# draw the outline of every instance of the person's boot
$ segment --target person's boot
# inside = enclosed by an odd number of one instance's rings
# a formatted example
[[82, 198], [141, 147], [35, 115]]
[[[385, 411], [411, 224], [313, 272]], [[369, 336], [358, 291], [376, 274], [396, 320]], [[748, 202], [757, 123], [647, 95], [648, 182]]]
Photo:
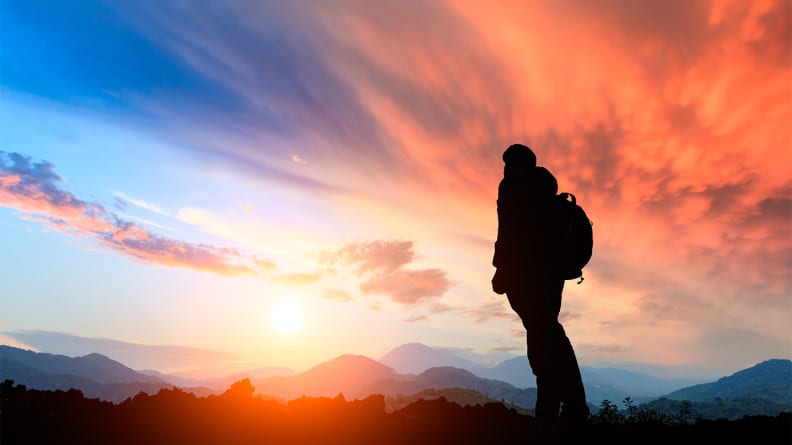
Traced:
[[586, 410], [580, 409], [578, 410], [568, 409], [563, 410], [559, 418], [559, 427], [561, 443], [568, 444], [579, 444], [590, 443], [592, 436], [592, 429], [589, 411], [586, 406]]
[[536, 418], [531, 429], [532, 433], [532, 439], [531, 443], [534, 443], [542, 445], [553, 445], [560, 444], [560, 435], [558, 419]]

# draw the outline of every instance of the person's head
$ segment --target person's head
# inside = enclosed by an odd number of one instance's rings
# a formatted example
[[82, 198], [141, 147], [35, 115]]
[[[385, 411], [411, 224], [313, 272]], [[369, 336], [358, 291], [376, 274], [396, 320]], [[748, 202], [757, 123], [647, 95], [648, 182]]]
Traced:
[[530, 148], [522, 144], [511, 144], [504, 152], [502, 156], [504, 163], [504, 175], [520, 174], [528, 171], [536, 166], [536, 155]]
[[535, 153], [528, 147], [522, 144], [512, 144], [503, 153], [502, 158], [505, 164], [527, 168], [531, 168], [536, 166], [537, 159]]

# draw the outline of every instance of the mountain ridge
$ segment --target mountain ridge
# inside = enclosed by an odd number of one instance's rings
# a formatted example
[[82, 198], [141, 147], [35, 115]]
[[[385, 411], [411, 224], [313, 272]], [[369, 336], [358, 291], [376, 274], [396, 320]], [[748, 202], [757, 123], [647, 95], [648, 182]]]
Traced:
[[[64, 355], [38, 352], [0, 344], [0, 380], [11, 380], [32, 389], [47, 390], [62, 390], [79, 389], [87, 398], [95, 398], [118, 403], [141, 392], [153, 394], [163, 389], [171, 389], [176, 386], [158, 377], [137, 372], [126, 366], [101, 354], [93, 353], [78, 357], [69, 357]], [[196, 395], [207, 395], [214, 392], [199, 386], [183, 387]]]
[[525, 408], [532, 409], [536, 401], [536, 388], [518, 388], [508, 383], [502, 381], [482, 378], [467, 370], [453, 367], [433, 367], [417, 375], [402, 375], [398, 378], [374, 381], [370, 384], [359, 389], [356, 396], [363, 397], [369, 394], [381, 394], [392, 397], [400, 395], [409, 395], [430, 389], [443, 389], [462, 388], [476, 391], [492, 399], [499, 400]]
[[472, 361], [459, 356], [452, 353], [427, 346], [421, 343], [408, 343], [398, 346], [379, 358], [378, 361], [392, 368], [402, 374], [419, 374], [431, 368], [445, 366], [450, 366], [462, 369], [472, 370], [483, 369], [484, 367]]
[[[418, 374], [400, 374], [390, 367], [363, 355], [345, 354], [321, 363], [301, 373], [290, 375], [250, 379], [257, 393], [284, 399], [291, 399], [303, 396], [321, 396], [332, 397], [342, 394], [346, 397], [364, 397], [373, 393], [408, 396], [423, 390], [455, 387], [474, 390], [490, 398], [507, 401], [530, 409], [535, 401], [535, 388], [515, 386], [505, 381], [478, 375], [468, 370], [447, 366], [434, 367]], [[175, 385], [161, 378], [134, 371], [122, 364], [99, 354], [92, 354], [71, 358], [56, 354], [42, 353], [1, 345], [0, 350], [0, 380], [9, 379], [36, 389], [68, 389], [72, 387], [83, 390], [87, 395], [117, 402], [138, 392], [156, 392], [162, 388], [180, 387], [197, 394], [212, 394], [220, 391], [193, 385], [196, 381], [184, 381], [185, 385]], [[757, 397], [789, 403], [792, 361], [784, 359], [771, 359], [711, 383], [684, 387], [659, 396], [679, 400], [704, 400], [715, 397], [748, 399]], [[597, 406], [599, 396], [617, 402], [628, 396], [638, 404], [652, 400], [602, 384], [587, 392], [589, 403]], [[713, 384], [720, 393], [709, 394]], [[623, 370], [617, 370], [623, 376], [632, 374]], [[239, 379], [246, 378], [247, 373], [239, 373]], [[28, 364], [19, 358], [28, 358]], [[116, 370], [118, 375], [108, 377]]]
[[712, 400], [716, 398], [726, 399], [755, 398], [765, 399], [780, 403], [792, 403], [792, 361], [784, 359], [768, 359], [750, 367], [721, 378], [714, 382], [700, 384], [682, 388], [665, 395], [665, 398], [680, 400], [701, 401]]
[[129, 383], [133, 382], [150, 383], [166, 383], [160, 378], [139, 373], [126, 366], [103, 355], [97, 353], [93, 353], [78, 357], [69, 357], [64, 355], [38, 352], [16, 348], [0, 344], [0, 361], [13, 361], [21, 363], [28, 367], [43, 370], [51, 374], [64, 374], [73, 375], [103, 383]]
[[[414, 370], [425, 368], [430, 362], [434, 366], [452, 366], [467, 370], [482, 378], [498, 380], [508, 383], [518, 388], [536, 388], [535, 379], [526, 356], [518, 356], [503, 361], [492, 367], [485, 367], [468, 360], [461, 362], [446, 350], [440, 350], [418, 343], [408, 343], [395, 348], [382, 357], [394, 357], [398, 359], [391, 361], [396, 369]], [[638, 402], [646, 401], [691, 384], [701, 382], [701, 380], [669, 377], [659, 377], [643, 373], [621, 369], [580, 366], [588, 401], [597, 405], [603, 400], [621, 400], [628, 396]]]
[[351, 354], [344, 354], [335, 358], [317, 365], [301, 373], [290, 376], [269, 377], [252, 381], [257, 393], [288, 399], [304, 396], [334, 396], [340, 393], [349, 395], [355, 392], [358, 386], [376, 380], [390, 378], [396, 375], [393, 369], [363, 355]]
[[172, 375], [177, 374], [182, 377], [202, 379], [216, 376], [210, 374], [220, 369], [226, 369], [225, 374], [241, 371], [232, 367], [228, 369], [228, 364], [233, 363], [236, 357], [224, 352], [177, 345], [156, 345], [103, 338], [89, 338], [59, 332], [35, 330], [0, 331], [4, 336], [42, 352], [60, 354], [72, 357], [83, 356], [93, 353], [97, 353], [135, 369], [152, 369]]

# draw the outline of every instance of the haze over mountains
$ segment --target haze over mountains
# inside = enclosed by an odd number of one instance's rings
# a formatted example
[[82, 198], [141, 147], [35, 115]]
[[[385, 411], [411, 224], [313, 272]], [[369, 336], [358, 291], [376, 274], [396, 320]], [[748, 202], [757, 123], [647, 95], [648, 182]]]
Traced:
[[415, 374], [420, 373], [432, 367], [449, 366], [468, 370], [474, 372], [486, 368], [484, 365], [469, 359], [461, 357], [453, 353], [429, 347], [420, 343], [409, 343], [396, 347], [378, 359], [379, 362], [386, 365], [403, 374]]
[[[378, 360], [403, 374], [417, 374], [433, 367], [453, 367], [467, 370], [480, 377], [506, 382], [518, 388], [536, 388], [536, 383], [526, 356], [513, 357], [491, 367], [418, 343], [412, 343], [398, 346]], [[604, 399], [621, 400], [627, 396], [639, 401], [657, 397], [683, 387], [708, 381], [702, 378], [684, 377], [659, 377], [651, 374], [610, 367], [600, 368], [581, 366], [581, 372], [589, 401], [596, 404]]]
[[[38, 353], [8, 346], [0, 346], [0, 380], [10, 379], [34, 389], [80, 389], [89, 397], [100, 398], [118, 403], [140, 392], [156, 393], [161, 388], [181, 387], [198, 395], [223, 392], [235, 381], [248, 377], [259, 394], [290, 400], [304, 395], [332, 397], [342, 394], [349, 399], [361, 398], [374, 393], [394, 397], [441, 389], [462, 388], [476, 392], [488, 398], [531, 409], [535, 403], [536, 391], [527, 377], [531, 375], [526, 358], [520, 357], [510, 359], [490, 368], [463, 358], [419, 344], [407, 344], [394, 349], [377, 361], [361, 355], [343, 355], [300, 373], [294, 373], [282, 368], [265, 368], [208, 379], [192, 379], [151, 371], [139, 372], [97, 353], [74, 358], [56, 354]], [[617, 368], [582, 368], [589, 403], [596, 406], [603, 398], [617, 402], [628, 396], [636, 402], [647, 402], [662, 396], [676, 400], [708, 400], [716, 398], [760, 398], [792, 407], [792, 360], [773, 359], [709, 383], [703, 382], [693, 385], [682, 384], [686, 379], [663, 378]], [[470, 366], [472, 370], [456, 366]]]
[[0, 345], [0, 380], [10, 379], [19, 384], [23, 384], [30, 388], [45, 390], [68, 390], [73, 388], [81, 390], [88, 398], [99, 398], [117, 403], [140, 392], [155, 393], [162, 388], [169, 388], [175, 386], [155, 377], [142, 374], [104, 356], [96, 353], [74, 358], [61, 355], [41, 353]]
[[[0, 343], [21, 348], [66, 355], [72, 357], [98, 353], [120, 362], [136, 370], [149, 370], [188, 379], [193, 382], [235, 374], [249, 374], [254, 367], [261, 366], [223, 352], [206, 349], [178, 346], [141, 344], [102, 338], [89, 338], [51, 331], [12, 331], [0, 333]], [[518, 356], [504, 352], [483, 354], [456, 348], [428, 346], [418, 343], [409, 343], [397, 347], [377, 360], [402, 374], [419, 373], [436, 366], [450, 366], [468, 370], [483, 377], [501, 378], [519, 387], [535, 386], [532, 375], [524, 372], [527, 362], [522, 354]], [[594, 369], [609, 368], [635, 372], [639, 374], [672, 380], [672, 390], [687, 385], [713, 380], [731, 372], [718, 372], [712, 369], [685, 367], [671, 367], [642, 363], [623, 362], [597, 365]], [[290, 375], [296, 371], [265, 362], [256, 378], [274, 375]], [[511, 376], [497, 375], [499, 371], [505, 372]], [[491, 369], [494, 374], [485, 374]], [[511, 364], [506, 363], [513, 358]]]
[[[12, 331], [0, 333], [0, 342], [21, 348], [66, 355], [71, 357], [82, 356], [93, 353], [99, 353], [136, 369], [143, 370], [153, 370], [169, 374], [177, 374], [182, 377], [197, 379], [203, 379], [236, 372], [247, 371], [250, 366], [232, 355], [221, 351], [171, 345], [152, 345], [101, 338], [88, 338], [58, 332], [44, 331]], [[1, 341], [3, 337], [8, 338], [10, 342]]]

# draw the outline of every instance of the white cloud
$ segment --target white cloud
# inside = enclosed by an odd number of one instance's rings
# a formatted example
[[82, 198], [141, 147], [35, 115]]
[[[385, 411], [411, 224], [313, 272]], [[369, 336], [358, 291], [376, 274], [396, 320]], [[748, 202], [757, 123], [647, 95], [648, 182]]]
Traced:
[[165, 216], [170, 216], [169, 212], [158, 206], [145, 201], [139, 199], [133, 198], [123, 193], [118, 191], [114, 191], [113, 195], [118, 198], [125, 202], [152, 212]]

